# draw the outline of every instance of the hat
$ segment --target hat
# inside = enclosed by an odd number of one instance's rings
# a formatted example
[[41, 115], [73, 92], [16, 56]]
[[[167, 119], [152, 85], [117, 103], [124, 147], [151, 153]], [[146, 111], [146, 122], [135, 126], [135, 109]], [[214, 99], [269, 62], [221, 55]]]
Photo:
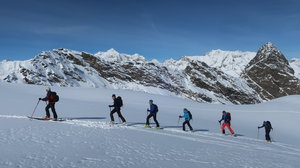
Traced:
[[149, 103], [153, 103], [153, 100], [149, 100]]
[[116, 97], [115, 93], [114, 95], [113, 93], [112, 97]]
[[225, 109], [224, 111], [223, 109], [222, 113], [226, 113]]
[[44, 90], [48, 91], [46, 92], [51, 91], [51, 88], [49, 87]]
[[184, 108], [183, 111], [186, 112], [188, 111], [187, 108]]

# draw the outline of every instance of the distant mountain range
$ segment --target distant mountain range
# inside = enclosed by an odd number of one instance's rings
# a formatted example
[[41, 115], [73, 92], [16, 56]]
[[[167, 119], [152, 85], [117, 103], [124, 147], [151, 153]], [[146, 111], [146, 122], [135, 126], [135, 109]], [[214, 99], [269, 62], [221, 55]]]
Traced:
[[300, 94], [300, 59], [287, 60], [281, 52], [271, 43], [266, 43], [256, 52], [228, 51], [214, 50], [202, 56], [185, 56], [177, 60], [167, 60], [163, 63], [156, 60], [147, 61], [143, 56], [137, 54], [131, 55], [119, 53], [113, 49], [104, 52], [100, 52], [93, 54], [65, 49], [56, 49], [49, 51], [45, 51], [36, 56], [32, 59], [25, 61], [7, 61], [5, 60], [0, 62], [0, 81], [12, 83], [18, 83], [70, 87], [102, 87], [120, 89], [126, 89], [157, 94], [177, 96], [194, 100], [199, 102], [245, 104], [253, 104], [288, 95]]

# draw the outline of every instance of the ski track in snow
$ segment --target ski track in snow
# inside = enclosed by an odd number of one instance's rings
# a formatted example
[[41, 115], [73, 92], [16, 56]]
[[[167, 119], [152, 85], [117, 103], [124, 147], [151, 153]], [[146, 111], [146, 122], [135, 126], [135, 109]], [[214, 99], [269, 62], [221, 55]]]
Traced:
[[[106, 122], [100, 121], [78, 120], [67, 120], [62, 122], [30, 120], [25, 116], [9, 115], [0, 115], [0, 119], [28, 119], [29, 121], [44, 122], [46, 125], [56, 123], [58, 127], [65, 125], [70, 127], [70, 131], [65, 131], [51, 132], [53, 139], [37, 135], [33, 129], [38, 129], [43, 132], [48, 132], [47, 128], [43, 127], [39, 128], [26, 127], [18, 129], [9, 129], [9, 133], [0, 131], [0, 144], [7, 143], [7, 145], [16, 145], [16, 148], [25, 141], [29, 144], [28, 148], [32, 147], [37, 148], [35, 145], [39, 147], [38, 151], [41, 151], [46, 154], [42, 156], [34, 153], [26, 153], [26, 149], [17, 155], [23, 155], [23, 159], [13, 162], [0, 160], [0, 167], [66, 167], [66, 162], [71, 167], [163, 167], [167, 166], [178, 167], [188, 165], [192, 166], [201, 165], [205, 167], [223, 167], [235, 165], [237, 167], [294, 167], [293, 161], [300, 156], [300, 149], [293, 146], [277, 142], [269, 143], [259, 140], [243, 136], [235, 137], [209, 132], [204, 130], [191, 133], [182, 131], [180, 127], [176, 128], [172, 128], [162, 125], [163, 130], [158, 130], [150, 128], [144, 128], [142, 123], [128, 122], [130, 126], [120, 125], [111, 125]], [[80, 144], [89, 148], [87, 153], [84, 149], [80, 156], [74, 150], [76, 161], [70, 161], [70, 157], [66, 156], [60, 157], [61, 153], [57, 153], [61, 147], [60, 143], [66, 140], [70, 140], [70, 147], [78, 146]], [[179, 144], [172, 146], [172, 142], [164, 147], [155, 144], [156, 139], [167, 138], [176, 139], [180, 142], [189, 144], [189, 147]], [[285, 162], [281, 164], [277, 162], [265, 164], [262, 160], [253, 159], [251, 156], [260, 155], [266, 160], [283, 157], [288, 158]], [[95, 134], [97, 135], [102, 133], [100, 144], [94, 142], [90, 143], [88, 137]], [[131, 137], [132, 133], [138, 133], [142, 136], [149, 136], [154, 139], [146, 142], [138, 137]], [[99, 153], [99, 146], [105, 145], [113, 149], [105, 149]], [[117, 133], [127, 131], [128, 137]], [[71, 139], [75, 136], [83, 138], [75, 141]], [[228, 153], [222, 153], [219, 148], [228, 150]], [[113, 134], [112, 139], [107, 138], [107, 134]], [[185, 150], [185, 147], [195, 149], [193, 150]], [[48, 163], [53, 159], [56, 163]], [[212, 159], [212, 155], [215, 155], [216, 159]], [[157, 161], [161, 165], [155, 165]], [[49, 150], [48, 147], [56, 150]], [[245, 159], [247, 154], [249, 159]], [[227, 159], [224, 164], [224, 159]], [[138, 142], [142, 140], [142, 143]], [[96, 154], [90, 154], [96, 152]]]

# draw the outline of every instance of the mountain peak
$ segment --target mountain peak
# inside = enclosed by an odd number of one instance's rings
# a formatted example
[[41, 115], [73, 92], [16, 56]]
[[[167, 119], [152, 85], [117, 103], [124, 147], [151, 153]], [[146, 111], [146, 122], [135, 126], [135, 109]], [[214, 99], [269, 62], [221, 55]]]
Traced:
[[253, 64], [253, 61], [260, 62], [264, 62], [268, 60], [274, 62], [279, 62], [283, 63], [288, 64], [288, 62], [284, 55], [280, 52], [278, 48], [270, 42], [268, 42], [262, 46], [258, 51], [256, 55], [255, 59], [252, 60], [252, 62]]
[[272, 43], [270, 42], [268, 42], [264, 44], [261, 48], [261, 50], [270, 51], [279, 51], [280, 52], [276, 46]]
[[113, 48], [110, 49], [105, 52], [112, 55], [116, 55], [121, 54]]

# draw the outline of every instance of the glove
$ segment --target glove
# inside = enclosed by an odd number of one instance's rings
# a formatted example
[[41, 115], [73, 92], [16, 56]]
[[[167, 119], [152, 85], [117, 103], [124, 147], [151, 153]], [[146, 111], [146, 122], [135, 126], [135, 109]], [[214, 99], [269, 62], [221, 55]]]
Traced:
[[147, 109], [148, 112], [151, 112], [149, 111], [151, 110]]
[[114, 107], [111, 105], [109, 105], [109, 107]]
[[218, 121], [221, 125], [221, 121], [219, 120]]
[[259, 127], [258, 128], [259, 130]]
[[39, 100], [42, 100], [42, 98], [39, 98]]
[[182, 116], [179, 116], [179, 118], [182, 118]]

